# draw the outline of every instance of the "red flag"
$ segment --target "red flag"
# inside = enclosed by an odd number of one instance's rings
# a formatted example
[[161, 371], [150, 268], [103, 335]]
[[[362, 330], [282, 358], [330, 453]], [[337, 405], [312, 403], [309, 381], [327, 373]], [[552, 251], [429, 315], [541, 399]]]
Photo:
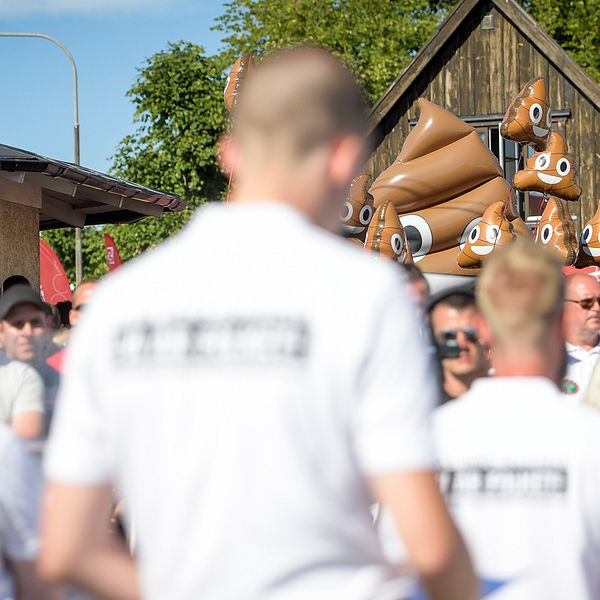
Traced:
[[122, 262], [117, 248], [115, 243], [113, 239], [110, 235], [105, 233], [104, 235], [104, 239], [106, 250], [106, 257], [109, 271], [112, 271], [121, 266]]
[[40, 238], [40, 292], [43, 300], [48, 303], [55, 304], [59, 302], [72, 300], [72, 294], [67, 276], [63, 267], [60, 261], [50, 246]]

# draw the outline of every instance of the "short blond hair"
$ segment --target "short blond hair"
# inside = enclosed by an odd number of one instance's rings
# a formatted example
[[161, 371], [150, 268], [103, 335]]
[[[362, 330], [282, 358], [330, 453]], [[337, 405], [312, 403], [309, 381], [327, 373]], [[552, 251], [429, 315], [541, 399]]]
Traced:
[[505, 248], [498, 249], [486, 262], [476, 287], [477, 302], [499, 344], [517, 344], [531, 348], [539, 348], [544, 344], [553, 324], [562, 312], [565, 286], [560, 260], [552, 251], [527, 239], [521, 238]]
[[343, 134], [356, 134], [362, 137], [366, 130], [366, 111], [362, 93], [351, 71], [327, 51], [316, 47], [299, 46], [275, 52], [260, 62], [245, 82], [232, 114], [233, 124], [232, 131], [242, 144], [251, 145], [253, 151], [283, 154], [301, 158], [317, 147]]

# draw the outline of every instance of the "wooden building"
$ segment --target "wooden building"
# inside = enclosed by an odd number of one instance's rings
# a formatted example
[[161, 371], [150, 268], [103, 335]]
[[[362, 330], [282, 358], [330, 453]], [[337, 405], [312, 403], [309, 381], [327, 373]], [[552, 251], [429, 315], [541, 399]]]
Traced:
[[[580, 202], [567, 204], [579, 230], [595, 211], [600, 197], [600, 88], [566, 52], [513, 0], [462, 0], [372, 109], [369, 122], [373, 151], [369, 161], [369, 169], [374, 178], [395, 160], [407, 135], [418, 119], [417, 98], [423, 97], [441, 106], [475, 127], [499, 160], [510, 183], [523, 158], [523, 148], [499, 137], [499, 125], [508, 106], [526, 82], [536, 77], [545, 77], [552, 114], [552, 126], [565, 137], [571, 154], [575, 157], [579, 182], [583, 190]], [[521, 194], [522, 217], [533, 223], [539, 214], [540, 198], [533, 194]]]

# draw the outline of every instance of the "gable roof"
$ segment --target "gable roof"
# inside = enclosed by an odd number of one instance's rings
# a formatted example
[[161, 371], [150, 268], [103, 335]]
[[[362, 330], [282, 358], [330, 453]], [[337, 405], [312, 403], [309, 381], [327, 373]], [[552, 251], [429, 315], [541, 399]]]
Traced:
[[485, 4], [493, 6], [521, 32], [545, 57], [551, 63], [600, 111], [600, 87], [559, 45], [549, 34], [545, 32], [533, 18], [513, 0], [461, 0], [399, 76], [371, 109], [368, 119], [368, 132], [372, 133], [391, 109], [409, 89], [419, 75], [438, 55], [462, 23], [473, 12]]

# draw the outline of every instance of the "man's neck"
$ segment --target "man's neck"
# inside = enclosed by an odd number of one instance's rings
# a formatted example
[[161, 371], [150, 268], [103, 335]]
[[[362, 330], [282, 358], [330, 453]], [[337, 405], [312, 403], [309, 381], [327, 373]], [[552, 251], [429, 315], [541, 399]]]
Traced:
[[589, 351], [598, 345], [599, 339], [598, 335], [586, 335], [582, 336], [578, 336], [577, 338], [570, 339], [566, 339], [567, 343], [582, 349], [586, 351]]
[[486, 375], [483, 373], [470, 374], [461, 377], [446, 371], [444, 373], [444, 390], [449, 397], [453, 398], [457, 398], [463, 395], [469, 388], [475, 379], [476, 379]]
[[556, 357], [552, 356], [544, 356], [540, 355], [524, 357], [505, 355], [495, 355], [493, 363], [496, 377], [544, 377], [554, 382], [558, 379], [557, 373], [559, 369], [557, 365]]

